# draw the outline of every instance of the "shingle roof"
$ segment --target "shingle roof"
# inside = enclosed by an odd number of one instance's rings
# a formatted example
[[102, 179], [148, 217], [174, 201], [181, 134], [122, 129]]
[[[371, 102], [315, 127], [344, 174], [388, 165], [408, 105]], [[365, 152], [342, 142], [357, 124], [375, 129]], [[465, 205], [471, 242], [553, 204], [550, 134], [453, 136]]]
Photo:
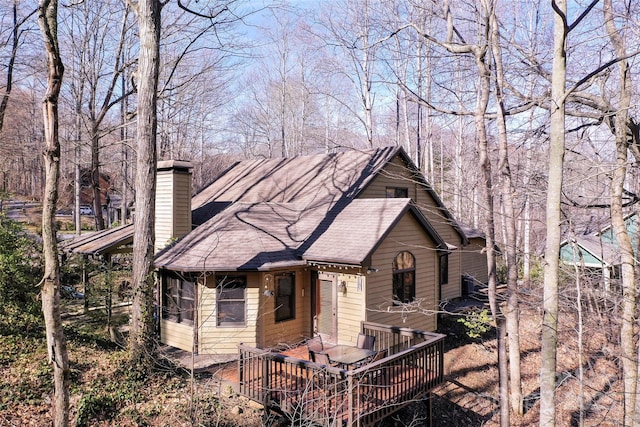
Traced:
[[[335, 262], [359, 265], [368, 257], [404, 213], [410, 210], [421, 221], [426, 221], [408, 199], [356, 199], [343, 206], [322, 203], [313, 205], [299, 202], [281, 203], [235, 203], [190, 233], [171, 247], [164, 250], [156, 257], [155, 266], [178, 271], [263, 270], [280, 266], [302, 265], [308, 261]], [[444, 243], [433, 229], [427, 229], [437, 246]]]
[[587, 235], [576, 238], [576, 244], [593, 255], [595, 257], [608, 265], [618, 265], [621, 261], [619, 250], [613, 245], [605, 241], [602, 241], [599, 236]]
[[333, 221], [327, 220], [320, 224], [316, 232], [317, 238], [310, 240], [303, 245], [302, 257], [306, 260], [313, 261], [334, 262], [359, 265], [370, 255], [402, 216], [406, 212], [410, 211], [426, 230], [437, 247], [444, 248], [446, 244], [412, 203], [410, 199], [356, 199], [338, 213]]
[[399, 147], [386, 147], [373, 150], [351, 150], [343, 152], [323, 155], [299, 156], [288, 158], [248, 160], [236, 163], [192, 199], [193, 210], [213, 201], [220, 202], [276, 202], [280, 203], [295, 202], [336, 202], [344, 196], [355, 197], [398, 152]]
[[97, 232], [81, 235], [64, 241], [59, 244], [59, 249], [63, 251], [91, 255], [102, 255], [122, 246], [131, 244], [133, 240], [133, 224], [127, 224], [121, 226], [103, 230]]
[[[328, 261], [360, 263], [380, 239], [380, 234], [390, 222], [399, 220], [399, 209], [404, 212], [410, 210], [441, 248], [455, 248], [444, 243], [422, 214], [406, 200], [401, 202], [384, 199], [361, 200], [356, 198], [376, 176], [397, 154], [412, 168], [416, 169], [404, 151], [397, 146], [369, 150], [351, 150], [338, 153], [287, 158], [248, 160], [236, 163], [224, 172], [212, 183], [192, 198], [192, 221], [195, 229], [174, 246], [158, 254], [156, 266], [187, 271], [203, 271], [227, 268], [240, 269], [263, 269], [285, 264], [290, 265], [312, 259]], [[416, 178], [423, 184], [446, 215], [450, 215], [436, 194], [420, 174]], [[114, 241], [99, 242], [105, 251]], [[466, 238], [460, 228], [452, 222], [465, 242]], [[129, 225], [127, 238], [132, 236], [134, 228]], [[363, 226], [377, 223], [378, 229]]]

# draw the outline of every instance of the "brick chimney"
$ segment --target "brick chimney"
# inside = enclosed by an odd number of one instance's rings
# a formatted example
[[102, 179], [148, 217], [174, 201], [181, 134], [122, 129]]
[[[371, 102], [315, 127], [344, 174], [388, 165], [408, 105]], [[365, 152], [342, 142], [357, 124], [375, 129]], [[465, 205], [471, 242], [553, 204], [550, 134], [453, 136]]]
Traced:
[[191, 202], [192, 164], [188, 161], [174, 160], [158, 161], [157, 168], [157, 176], [156, 199], [155, 246], [156, 251], [161, 250], [173, 241], [189, 233], [192, 229], [191, 210]]

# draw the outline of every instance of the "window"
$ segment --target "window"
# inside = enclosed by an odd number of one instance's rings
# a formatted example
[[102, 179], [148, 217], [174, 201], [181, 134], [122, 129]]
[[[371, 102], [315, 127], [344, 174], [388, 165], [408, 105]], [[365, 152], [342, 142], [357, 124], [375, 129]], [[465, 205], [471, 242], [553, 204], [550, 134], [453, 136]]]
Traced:
[[242, 276], [216, 276], [217, 288], [217, 326], [246, 326], [246, 277]]
[[395, 302], [404, 303], [409, 303], [415, 299], [415, 258], [411, 252], [403, 251], [396, 256], [393, 262], [393, 298]]
[[408, 198], [408, 188], [404, 187], [387, 187], [386, 190], [386, 197], [389, 198]]
[[196, 288], [195, 283], [175, 276], [164, 276], [163, 281], [162, 318], [180, 323], [193, 324], [194, 319], [195, 301], [195, 296]]
[[283, 274], [275, 275], [275, 319], [277, 322], [295, 318], [295, 273], [287, 273]]
[[439, 256], [439, 283], [440, 285], [444, 285], [448, 283], [448, 253], [440, 253]]

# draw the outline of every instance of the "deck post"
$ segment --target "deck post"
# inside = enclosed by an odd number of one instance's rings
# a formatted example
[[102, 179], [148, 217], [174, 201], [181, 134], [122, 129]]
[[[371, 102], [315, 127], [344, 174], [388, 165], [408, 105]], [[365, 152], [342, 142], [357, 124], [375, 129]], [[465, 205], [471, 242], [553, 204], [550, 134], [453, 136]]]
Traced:
[[262, 399], [266, 401], [267, 397], [271, 394], [271, 381], [269, 369], [270, 365], [270, 361], [268, 357], [262, 356], [262, 383], [260, 389]]
[[348, 407], [347, 405], [348, 413], [348, 419], [347, 426], [352, 427], [354, 424], [353, 416], [354, 418], [354, 400], [353, 395], [354, 397], [353, 382], [353, 374], [348, 372], [347, 375], [347, 380], [348, 402]]
[[427, 409], [426, 407], [427, 414], [427, 418], [426, 427], [432, 427], [433, 423], [433, 393], [428, 391], [426, 401]]
[[243, 360], [244, 354], [242, 348], [242, 344], [241, 342], [238, 346], [239, 355], [238, 360], [238, 375], [239, 389], [242, 393], [243, 389], [244, 367], [244, 358]]

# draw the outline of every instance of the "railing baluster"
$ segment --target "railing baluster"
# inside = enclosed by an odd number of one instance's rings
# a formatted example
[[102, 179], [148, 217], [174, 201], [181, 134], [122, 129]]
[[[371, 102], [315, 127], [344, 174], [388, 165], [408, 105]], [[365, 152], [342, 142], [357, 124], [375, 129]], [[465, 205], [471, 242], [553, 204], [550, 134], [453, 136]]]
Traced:
[[[387, 358], [351, 371], [339, 370], [335, 368], [323, 368], [310, 362], [240, 345], [238, 361], [239, 389], [242, 394], [254, 400], [263, 401], [266, 393], [270, 393], [283, 410], [305, 422], [309, 421], [324, 424], [335, 421], [349, 425], [371, 425], [399, 409], [405, 402], [429, 392], [443, 381], [444, 353], [443, 335], [363, 322], [361, 331], [376, 337], [376, 350], [388, 349]], [[362, 383], [364, 378], [369, 379], [367, 384]]]

